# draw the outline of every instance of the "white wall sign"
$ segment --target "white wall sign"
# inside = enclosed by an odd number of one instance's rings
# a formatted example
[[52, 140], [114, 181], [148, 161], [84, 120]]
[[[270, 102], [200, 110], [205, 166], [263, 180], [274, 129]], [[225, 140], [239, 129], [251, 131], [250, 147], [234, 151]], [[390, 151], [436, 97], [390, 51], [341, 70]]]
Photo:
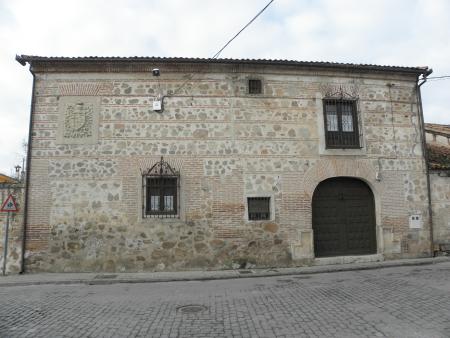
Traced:
[[409, 227], [412, 229], [421, 229], [422, 227], [422, 218], [420, 214], [412, 214], [414, 215], [410, 215], [409, 220]]

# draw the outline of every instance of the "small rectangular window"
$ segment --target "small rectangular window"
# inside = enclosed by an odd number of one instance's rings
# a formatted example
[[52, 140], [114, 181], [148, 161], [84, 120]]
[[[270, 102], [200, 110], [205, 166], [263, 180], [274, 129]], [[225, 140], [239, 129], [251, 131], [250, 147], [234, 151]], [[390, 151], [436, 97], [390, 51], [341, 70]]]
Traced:
[[248, 207], [248, 219], [251, 220], [270, 220], [270, 197], [248, 197], [247, 201]]
[[261, 80], [255, 79], [251, 79], [249, 80], [248, 81], [248, 90], [249, 94], [261, 94], [262, 92], [262, 85]]

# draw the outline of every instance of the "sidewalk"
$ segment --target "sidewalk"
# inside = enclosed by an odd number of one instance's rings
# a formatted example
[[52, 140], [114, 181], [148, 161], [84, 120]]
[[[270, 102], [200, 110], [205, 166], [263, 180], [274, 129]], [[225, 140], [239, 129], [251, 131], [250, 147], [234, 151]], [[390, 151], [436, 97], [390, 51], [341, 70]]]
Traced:
[[450, 257], [443, 257], [412, 259], [407, 259], [365, 263], [358, 263], [288, 268], [252, 269], [231, 270], [201, 271], [159, 272], [137, 273], [46, 273], [0, 276], [0, 287], [54, 284], [76, 284], [101, 285], [123, 283], [145, 283], [179, 281], [197, 281], [227, 279], [250, 278], [276, 276], [299, 275], [348, 271], [376, 269], [394, 267], [435, 264], [445, 262], [450, 262]]

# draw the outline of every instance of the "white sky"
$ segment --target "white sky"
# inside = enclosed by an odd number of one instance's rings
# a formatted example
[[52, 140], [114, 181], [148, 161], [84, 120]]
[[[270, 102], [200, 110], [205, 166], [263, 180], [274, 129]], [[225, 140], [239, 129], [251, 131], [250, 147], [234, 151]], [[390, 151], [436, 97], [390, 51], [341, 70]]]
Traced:
[[[14, 60], [15, 54], [50, 56], [160, 56], [211, 57], [266, 4], [269, 0], [188, 0], [79, 0], [75, 1], [53, 0], [0, 0], [0, 172], [12, 174], [13, 166], [21, 163], [23, 141], [27, 139], [32, 78], [27, 68], [21, 66]], [[450, 0], [275, 0], [267, 10], [222, 53], [220, 57], [287, 59], [306, 61], [326, 61], [405, 66], [428, 66], [434, 69], [432, 76], [450, 75]], [[450, 79], [430, 81], [423, 86], [424, 113], [426, 122], [450, 124]]]

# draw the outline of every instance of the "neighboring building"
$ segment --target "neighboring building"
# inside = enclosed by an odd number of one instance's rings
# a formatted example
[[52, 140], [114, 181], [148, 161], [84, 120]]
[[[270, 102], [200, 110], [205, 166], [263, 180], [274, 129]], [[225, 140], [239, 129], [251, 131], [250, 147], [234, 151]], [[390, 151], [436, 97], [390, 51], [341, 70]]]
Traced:
[[417, 84], [419, 77], [431, 73], [427, 67], [422, 68], [272, 60], [256, 60], [161, 58], [110, 58], [96, 57], [76, 58], [17, 56], [21, 64], [29, 63], [34, 77], [31, 120], [30, 165], [26, 225], [26, 271], [137, 271], [286, 266], [430, 256], [431, 249], [426, 167], [423, 154], [422, 123]]
[[427, 123], [425, 125], [426, 139], [427, 143], [433, 145], [440, 145], [448, 147], [450, 147], [450, 125], [435, 124]]
[[17, 180], [9, 176], [0, 173], [0, 185], [15, 184], [17, 183]]
[[[17, 273], [21, 270], [22, 243], [23, 227], [22, 229], [23, 221], [22, 202], [24, 187], [20, 179], [13, 178], [0, 173], [0, 207], [2, 206], [10, 194], [14, 197], [16, 204], [19, 209], [19, 212], [11, 212], [8, 235], [8, 245], [7, 256], [5, 273]], [[3, 212], [0, 212], [0, 273], [2, 273], [4, 256], [5, 232], [5, 226], [7, 219], [7, 213]]]
[[445, 251], [450, 253], [450, 125], [429, 124], [425, 124], [425, 128], [428, 152], [428, 159], [430, 174], [431, 198], [433, 214], [433, 222], [435, 251]]

